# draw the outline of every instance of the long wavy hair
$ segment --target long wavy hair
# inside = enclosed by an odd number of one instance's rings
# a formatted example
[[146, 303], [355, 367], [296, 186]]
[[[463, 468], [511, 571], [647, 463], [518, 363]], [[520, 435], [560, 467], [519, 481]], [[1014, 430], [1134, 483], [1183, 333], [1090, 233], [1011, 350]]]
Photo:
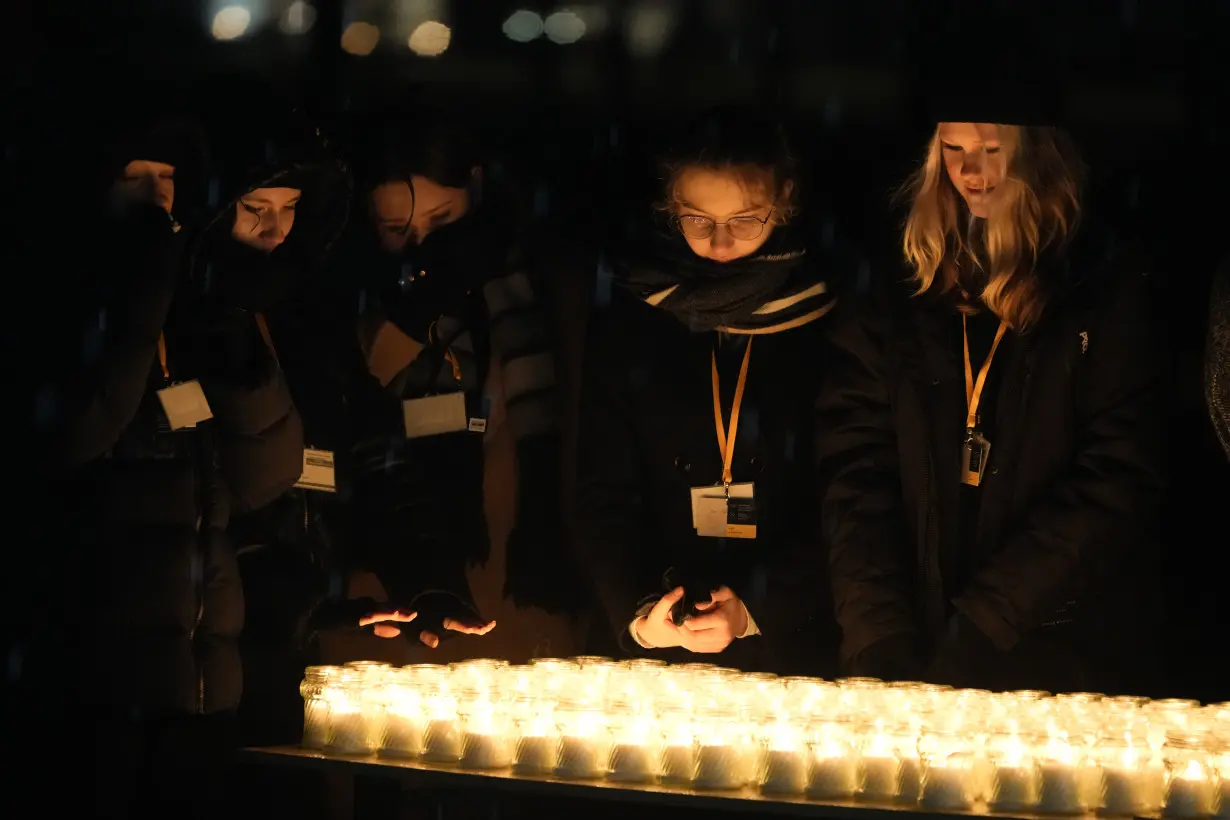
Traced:
[[909, 202], [910, 210], [904, 226], [903, 249], [917, 287], [916, 295], [936, 289], [942, 294], [969, 284], [960, 282], [960, 261], [966, 256], [981, 270], [985, 284], [978, 295], [987, 308], [1017, 331], [1026, 330], [1039, 319], [1052, 292], [1038, 265], [1042, 255], [1060, 249], [1077, 229], [1085, 169], [1066, 135], [1055, 127], [999, 125], [1002, 151], [1006, 156], [1003, 180], [985, 224], [980, 243], [971, 241], [971, 220], [946, 170], [938, 127], [929, 142], [923, 163], [898, 192], [899, 199]]

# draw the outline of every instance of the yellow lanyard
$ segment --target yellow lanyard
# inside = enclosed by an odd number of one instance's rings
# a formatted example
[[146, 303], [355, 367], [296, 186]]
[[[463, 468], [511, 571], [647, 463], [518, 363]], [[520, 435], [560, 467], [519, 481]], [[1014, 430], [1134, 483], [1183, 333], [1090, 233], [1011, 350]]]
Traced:
[[978, 410], [982, 393], [994, 356], [1007, 328], [1006, 323], [1001, 319], [990, 350], [975, 379], [973, 374], [970, 355], [967, 322], [967, 318], [964, 313], [962, 316], [963, 332], [965, 385], [967, 404], [967, 430], [975, 430], [978, 425]]
[[731, 409], [729, 431], [724, 428], [721, 402], [720, 381], [715, 352], [711, 354], [713, 399], [717, 437], [723, 461], [722, 482], [728, 486], [733, 482], [732, 469], [735, 442], [741, 405], [743, 398], [750, 359], [751, 348], [753, 339], [749, 337], [741, 366]]

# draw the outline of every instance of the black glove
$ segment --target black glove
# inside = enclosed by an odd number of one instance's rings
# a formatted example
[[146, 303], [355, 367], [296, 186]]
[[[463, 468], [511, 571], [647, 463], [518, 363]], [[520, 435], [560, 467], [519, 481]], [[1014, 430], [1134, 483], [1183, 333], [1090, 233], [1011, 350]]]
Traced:
[[845, 664], [844, 674], [851, 676], [878, 678], [887, 681], [918, 680], [922, 676], [924, 665], [919, 647], [919, 637], [909, 633], [893, 635], [882, 639], [858, 653]]
[[[488, 622], [481, 616], [476, 607], [457, 594], [442, 590], [434, 590], [421, 593], [412, 599], [407, 609], [419, 613], [412, 628], [403, 630], [403, 635], [415, 642], [419, 641], [420, 632], [429, 632], [442, 641], [461, 633], [469, 628], [478, 629], [486, 626]], [[445, 621], [451, 622], [464, 629], [446, 629]]]
[[[362, 628], [371, 631], [376, 624], [371, 624], [361, 627], [360, 622], [365, 618], [376, 613], [389, 612], [408, 613], [414, 611], [412, 607], [399, 606], [385, 602], [380, 602], [370, 597], [345, 599], [329, 598], [319, 601], [308, 614], [300, 631], [300, 643], [307, 643], [315, 639], [321, 632], [340, 630], [356, 630]], [[420, 628], [407, 629], [402, 626], [403, 622], [389, 622], [402, 630], [404, 634], [408, 631], [417, 637]]]
[[924, 676], [924, 680], [931, 683], [945, 684], [960, 688], [975, 685], [980, 671], [997, 653], [992, 641], [965, 615], [958, 613], [950, 619], [946, 635], [939, 645]]

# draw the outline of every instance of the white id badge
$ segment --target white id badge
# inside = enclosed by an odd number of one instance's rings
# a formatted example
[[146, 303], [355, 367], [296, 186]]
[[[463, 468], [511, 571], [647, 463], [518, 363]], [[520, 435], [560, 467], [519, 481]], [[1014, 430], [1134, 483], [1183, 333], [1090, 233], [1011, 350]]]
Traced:
[[487, 419], [474, 417], [469, 419], [468, 424], [468, 431], [475, 433], [485, 433], [487, 428]]
[[754, 538], [754, 527], [749, 531], [736, 521], [732, 527], [732, 506], [738, 514], [754, 500], [754, 485], [751, 483], [731, 484], [729, 488], [719, 485], [691, 488], [692, 511], [694, 527], [700, 537], [725, 537]]
[[333, 451], [310, 449], [305, 448], [303, 458], [303, 468], [301, 476], [294, 487], [327, 492], [336, 492], [335, 466]]
[[418, 438], [468, 430], [469, 420], [466, 410], [465, 395], [462, 391], [443, 395], [403, 401], [403, 416], [406, 438]]
[[157, 395], [165, 413], [170, 427], [172, 431], [193, 428], [199, 423], [212, 418], [212, 413], [202, 389], [198, 381], [192, 380], [158, 390]]

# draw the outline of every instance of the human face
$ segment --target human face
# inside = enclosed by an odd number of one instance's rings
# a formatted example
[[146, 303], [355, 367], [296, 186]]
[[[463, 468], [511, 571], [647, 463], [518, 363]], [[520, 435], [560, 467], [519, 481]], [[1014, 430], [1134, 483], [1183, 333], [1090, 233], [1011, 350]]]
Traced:
[[[753, 254], [767, 241], [774, 228], [772, 218], [775, 205], [770, 175], [764, 174], [763, 179], [753, 184], [748, 175], [725, 169], [712, 169], [696, 166], [683, 169], [676, 177], [673, 198], [676, 204], [675, 215], [682, 223], [690, 218], [702, 226], [707, 219], [716, 224], [710, 236], [695, 239], [685, 231], [684, 238], [695, 255], [718, 262], [727, 262]], [[736, 239], [726, 222], [739, 217], [751, 217], [765, 222], [763, 230], [752, 239]], [[785, 192], [789, 196], [790, 185], [787, 181]]]
[[938, 132], [945, 168], [953, 185], [965, 201], [971, 213], [976, 217], [987, 218], [998, 195], [1002, 194], [1001, 186], [1007, 167], [1006, 141], [999, 125], [991, 123], [964, 123], [944, 122], [939, 125]]
[[401, 252], [409, 243], [420, 244], [434, 231], [457, 221], [469, 211], [470, 195], [468, 188], [444, 186], [424, 176], [413, 175], [409, 183], [402, 181], [390, 181], [377, 186], [371, 194], [371, 211], [382, 247], [389, 252]]
[[175, 167], [166, 163], [144, 160], [134, 160], [129, 162], [114, 183], [113, 191], [122, 200], [130, 202], [141, 202], [155, 205], [170, 213], [174, 203], [175, 187], [174, 183]]
[[244, 195], [236, 204], [235, 220], [232, 230], [232, 237], [242, 243], [269, 254], [285, 241], [293, 227], [296, 209], [302, 193], [300, 189], [277, 187], [273, 188], [258, 188]]

